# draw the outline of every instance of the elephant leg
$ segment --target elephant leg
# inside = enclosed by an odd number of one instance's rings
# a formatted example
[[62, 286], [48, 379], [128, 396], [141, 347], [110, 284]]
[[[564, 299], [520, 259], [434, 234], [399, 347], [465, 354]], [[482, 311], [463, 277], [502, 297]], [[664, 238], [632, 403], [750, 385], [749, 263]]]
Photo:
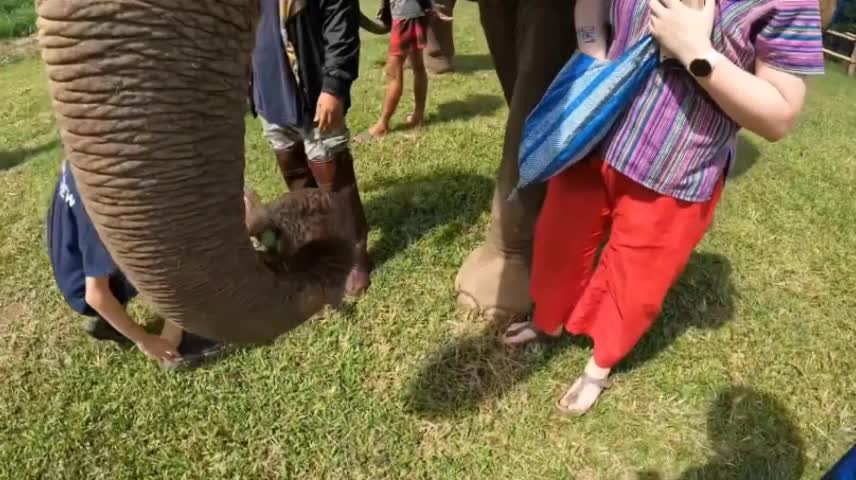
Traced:
[[479, 4], [480, 21], [487, 41], [488, 46], [503, 93], [507, 103], [510, 106], [515, 83], [517, 76], [517, 67], [518, 55], [515, 54], [517, 42], [517, 0], [482, 0]]
[[[430, 21], [429, 28], [427, 34], [427, 43], [423, 54], [425, 64], [428, 70], [436, 74], [441, 74], [454, 70], [454, 58], [455, 54], [454, 37], [453, 33], [454, 29], [454, 21], [446, 22], [440, 20], [433, 16]], [[434, 4], [438, 11], [452, 18], [454, 9], [456, 4], [456, 0], [435, 0]]]
[[518, 150], [525, 119], [540, 99], [552, 80], [576, 48], [573, 24], [573, 2], [554, 0], [531, 2], [508, 0], [480, 0], [481, 18], [502, 87], [509, 102], [509, 115], [506, 128], [502, 158], [496, 181], [491, 210], [491, 222], [485, 242], [467, 257], [456, 278], [459, 304], [493, 318], [510, 318], [526, 315], [533, 306], [528, 291], [532, 240], [535, 222], [545, 193], [545, 185], [536, 185], [523, 189], [515, 200], [507, 200], [518, 179]]
[[[311, 149], [309, 166], [320, 189], [340, 196], [343, 206], [353, 219], [354, 229], [354, 264], [346, 281], [345, 292], [351, 296], [360, 296], [370, 287], [371, 262], [367, 250], [369, 228], [363, 205], [360, 196], [355, 173], [353, 157], [348, 147], [345, 133], [339, 134], [333, 134], [332, 138], [324, 139], [329, 145], [322, 145], [322, 149], [315, 148]], [[318, 150], [325, 152], [319, 155]], [[336, 140], [338, 136], [343, 142]]]

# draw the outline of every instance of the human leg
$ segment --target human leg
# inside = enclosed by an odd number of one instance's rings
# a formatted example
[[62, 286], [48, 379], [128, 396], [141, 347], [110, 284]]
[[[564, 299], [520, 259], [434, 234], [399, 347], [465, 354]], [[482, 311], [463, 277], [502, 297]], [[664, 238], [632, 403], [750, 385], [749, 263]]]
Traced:
[[[531, 324], [537, 331], [553, 336], [559, 336], [563, 326], [587, 286], [592, 274], [594, 257], [607, 229], [609, 217], [609, 209], [606, 190], [599, 171], [600, 162], [592, 158], [570, 168], [549, 181], [546, 197], [535, 228], [530, 293], [536, 305]], [[535, 338], [530, 335], [505, 336], [505, 343], [514, 345], [527, 342]], [[569, 212], [573, 212], [569, 222]]]
[[397, 108], [403, 92], [403, 63], [404, 57], [390, 54], [388, 57], [386, 66], [387, 86], [381, 116], [378, 120], [369, 130], [369, 134], [373, 137], [379, 137], [384, 135], [388, 132], [390, 122]]
[[[630, 352], [649, 329], [659, 314], [666, 295], [682, 273], [694, 249], [701, 240], [711, 222], [722, 188], [722, 181], [712, 199], [706, 202], [684, 202], [652, 191], [624, 176], [608, 165], [602, 165], [603, 178], [610, 191], [613, 205], [610, 237], [588, 286], [566, 324], [566, 328], [570, 333], [590, 335], [594, 342], [594, 353], [586, 368], [586, 373], [604, 379], [616, 365]], [[584, 413], [593, 405], [602, 390], [600, 386], [589, 383], [581, 388], [577, 385], [578, 394], [566, 396], [563, 407], [571, 413]]]
[[299, 131], [293, 127], [287, 126], [282, 126], [267, 122], [264, 118], [260, 117], [265, 137], [273, 149], [282, 177], [290, 191], [317, 187], [309, 169], [302, 139]]
[[414, 86], [414, 111], [407, 117], [407, 123], [409, 127], [416, 127], [421, 126], [424, 121], [427, 98], [428, 83], [429, 79], [423, 57], [423, 49], [418, 47], [410, 50], [409, 55], [412, 67]]

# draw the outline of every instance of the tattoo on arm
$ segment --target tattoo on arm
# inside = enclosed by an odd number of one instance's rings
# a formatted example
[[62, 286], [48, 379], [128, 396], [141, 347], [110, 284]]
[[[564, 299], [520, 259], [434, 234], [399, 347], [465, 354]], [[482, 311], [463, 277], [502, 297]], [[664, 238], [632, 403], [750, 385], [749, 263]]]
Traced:
[[594, 26], [582, 26], [577, 29], [577, 35], [579, 40], [584, 43], [595, 43], [598, 39], [598, 29]]

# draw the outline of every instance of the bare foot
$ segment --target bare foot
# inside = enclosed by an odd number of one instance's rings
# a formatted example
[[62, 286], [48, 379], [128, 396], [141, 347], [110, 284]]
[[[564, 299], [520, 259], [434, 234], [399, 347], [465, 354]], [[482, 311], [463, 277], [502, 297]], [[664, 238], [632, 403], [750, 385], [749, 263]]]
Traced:
[[409, 128], [415, 128], [420, 127], [424, 125], [424, 115], [422, 114], [411, 113], [406, 116], [406, 126]]

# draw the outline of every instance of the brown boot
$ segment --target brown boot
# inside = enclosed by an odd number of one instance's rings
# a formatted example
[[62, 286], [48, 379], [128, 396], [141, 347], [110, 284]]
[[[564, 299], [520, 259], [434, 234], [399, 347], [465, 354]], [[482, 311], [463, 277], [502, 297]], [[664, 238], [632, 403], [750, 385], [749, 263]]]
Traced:
[[285, 150], [278, 150], [273, 153], [275, 153], [278, 165], [289, 191], [294, 191], [309, 188], [315, 188], [317, 185], [310, 171], [303, 144], [298, 141], [293, 148]]
[[329, 158], [310, 161], [309, 165], [315, 180], [320, 189], [342, 196], [346, 206], [351, 212], [355, 220], [355, 263], [348, 277], [346, 285], [346, 294], [353, 296], [361, 296], [370, 285], [371, 262], [367, 250], [367, 237], [369, 228], [359, 193], [353, 163], [353, 158], [349, 150], [345, 150]]

